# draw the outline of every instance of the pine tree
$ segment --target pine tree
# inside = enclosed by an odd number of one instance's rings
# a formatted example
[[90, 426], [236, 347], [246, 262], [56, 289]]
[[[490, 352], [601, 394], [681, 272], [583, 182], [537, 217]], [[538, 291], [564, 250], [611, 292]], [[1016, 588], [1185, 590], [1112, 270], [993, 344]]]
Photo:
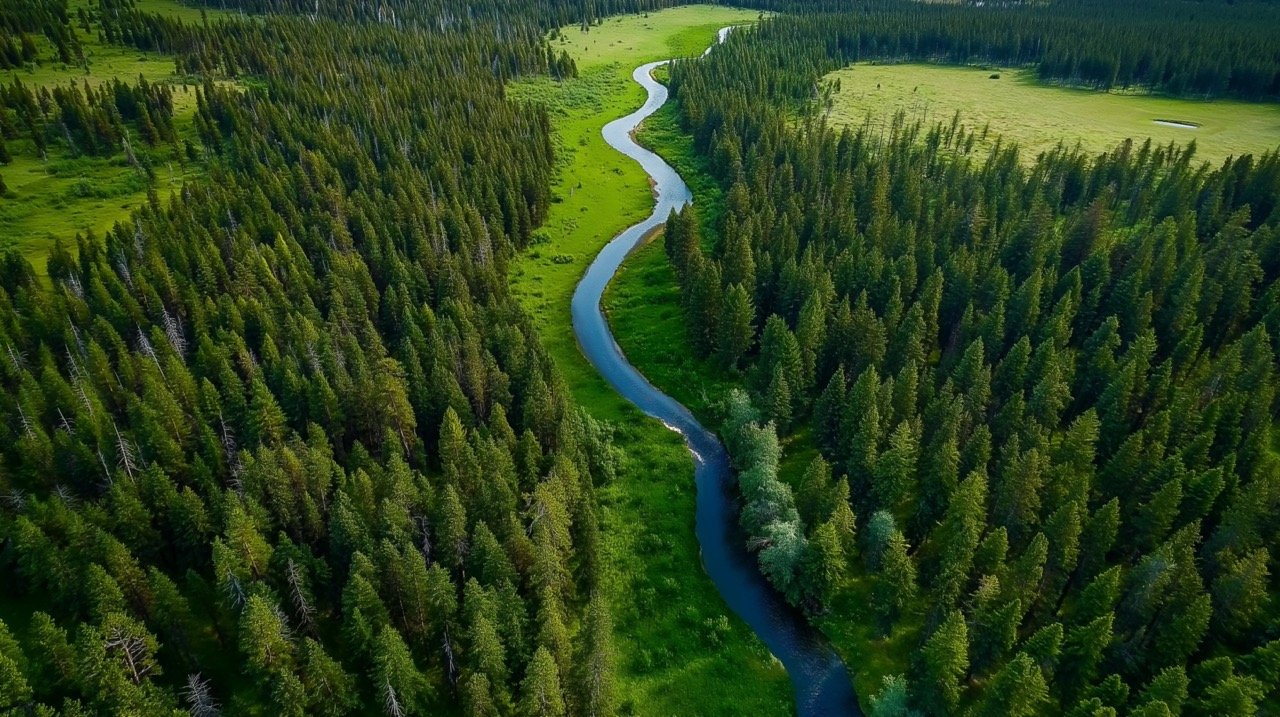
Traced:
[[883, 680], [881, 691], [875, 696], [871, 698], [872, 706], [870, 713], [871, 717], [917, 717], [918, 713], [911, 709], [909, 705], [909, 686], [905, 678], [899, 675], [886, 675]]
[[[836, 454], [846, 456], [845, 472], [852, 478], [873, 475], [881, 433], [881, 421], [877, 398], [880, 381], [877, 371], [872, 367], [864, 371], [850, 389], [848, 399], [844, 406], [844, 414], [841, 419], [841, 431], [839, 443], [842, 450]], [[879, 508], [887, 509], [893, 507], [883, 505]]]
[[611, 617], [602, 597], [593, 595], [587, 607], [583, 626], [578, 635], [578, 647], [574, 663], [576, 679], [576, 703], [583, 714], [593, 717], [612, 717], [615, 713], [616, 688], [615, 679], [616, 658], [614, 651]]
[[758, 381], [765, 386], [781, 378], [796, 396], [807, 395], [809, 388], [805, 382], [805, 369], [800, 344], [783, 319], [774, 313], [767, 319], [760, 341], [760, 350], [756, 365], [760, 374]]
[[832, 520], [823, 523], [815, 530], [808, 543], [808, 549], [802, 568], [802, 579], [806, 585], [805, 592], [812, 596], [819, 604], [826, 605], [830, 604], [834, 591], [845, 575], [846, 559], [839, 529]]
[[1056, 681], [1063, 695], [1074, 694], [1094, 679], [1106, 649], [1111, 642], [1114, 616], [1108, 613], [1082, 626], [1069, 631], [1063, 644], [1062, 655]]
[[1043, 675], [1030, 656], [1021, 652], [1011, 660], [992, 680], [984, 691], [984, 696], [974, 713], [986, 717], [1027, 717], [1040, 713], [1048, 703], [1048, 689]]
[[1228, 561], [1224, 570], [1213, 583], [1214, 616], [1215, 627], [1230, 635], [1243, 635], [1255, 624], [1268, 600], [1267, 584], [1269, 576], [1268, 566], [1270, 559], [1268, 550], [1263, 546], [1240, 558]]
[[473, 673], [468, 675], [463, 679], [462, 688], [462, 700], [465, 714], [469, 717], [497, 717], [501, 714], [493, 697], [489, 680], [483, 673]]
[[852, 559], [857, 550], [856, 529], [856, 519], [850, 504], [850, 491], [847, 479], [842, 477], [837, 483], [832, 496], [834, 507], [828, 522], [833, 526], [841, 546], [842, 552], [847, 559]]
[[765, 404], [767, 408], [767, 417], [781, 431], [786, 431], [790, 427], [793, 413], [793, 398], [792, 391], [782, 369], [778, 368], [773, 373], [773, 377], [769, 383], [766, 393]]
[[841, 425], [847, 389], [843, 367], [838, 367], [815, 403], [813, 417], [815, 437], [824, 454], [831, 456], [842, 455], [840, 442], [841, 436]]
[[468, 529], [466, 512], [457, 490], [452, 485], [448, 485], [443, 492], [442, 498], [437, 510], [437, 537], [442, 557], [448, 565], [456, 569], [461, 568], [468, 552]]
[[967, 583], [975, 561], [975, 554], [985, 526], [986, 479], [981, 473], [975, 472], [965, 479], [952, 495], [944, 518], [930, 536], [931, 546], [936, 552], [932, 596], [936, 609], [946, 610], [955, 603]]
[[1022, 609], [1020, 600], [1001, 601], [999, 580], [994, 576], [984, 576], [974, 594], [973, 607], [972, 667], [976, 673], [1002, 662], [1006, 654], [1016, 642], [1018, 635], [1018, 627], [1022, 617]]
[[248, 418], [249, 422], [249, 440], [253, 443], [268, 445], [276, 445], [283, 439], [286, 423], [285, 417], [274, 395], [260, 379], [255, 379], [251, 385], [250, 401]]
[[430, 686], [425, 676], [419, 671], [407, 646], [396, 630], [389, 626], [385, 626], [379, 631], [373, 646], [371, 681], [373, 690], [380, 699], [384, 712], [391, 717], [424, 713], [430, 693]]
[[1180, 665], [1161, 670], [1137, 696], [1135, 701], [1138, 706], [1158, 704], [1163, 705], [1169, 714], [1179, 714], [1188, 697], [1188, 691], [1189, 681], [1185, 671]]
[[754, 339], [754, 309], [749, 295], [741, 284], [734, 284], [727, 289], [720, 307], [716, 344], [718, 354], [722, 363], [732, 369], [736, 369], [751, 347]]
[[969, 669], [969, 644], [968, 627], [961, 612], [956, 610], [951, 612], [939, 627], [925, 642], [920, 655], [920, 677], [914, 680], [920, 704], [930, 713], [953, 713], [959, 703], [962, 691], [961, 680]]
[[725, 300], [725, 293], [722, 286], [719, 267], [713, 262], [704, 258], [699, 254], [694, 254], [690, 267], [686, 290], [684, 294], [686, 312], [693, 318], [688, 326], [695, 351], [701, 356], [712, 356], [720, 345], [722, 310]]
[[26, 660], [16, 641], [12, 637], [6, 624], [0, 620], [0, 708], [7, 710], [18, 710], [30, 700], [33, 692], [22, 667]]
[[880, 619], [881, 634], [888, 634], [890, 628], [903, 609], [915, 600], [917, 590], [915, 565], [908, 553], [906, 539], [900, 532], [895, 530], [888, 540], [880, 560], [880, 573], [876, 580], [874, 593], [876, 610]]
[[521, 685], [521, 693], [517, 713], [523, 717], [565, 717], [566, 708], [561, 691], [560, 680], [556, 664], [550, 652], [544, 647], [539, 647], [531, 659], [525, 678]]
[[1078, 625], [1084, 625], [1112, 613], [1120, 597], [1121, 579], [1120, 566], [1114, 566], [1096, 577], [1081, 590], [1073, 605], [1072, 614], [1072, 621]]
[[572, 647], [568, 629], [563, 619], [563, 609], [558, 595], [549, 587], [544, 589], [539, 605], [537, 617], [537, 645], [549, 651], [556, 662], [558, 674], [568, 675], [572, 665]]
[[890, 436], [884, 450], [877, 456], [874, 464], [872, 491], [878, 505], [891, 510], [900, 507], [914, 492], [913, 479], [916, 473], [918, 450], [917, 439], [909, 424], [904, 422], [898, 425]]
[[261, 687], [267, 689], [286, 675], [291, 675], [294, 668], [294, 649], [289, 628], [279, 608], [260, 595], [253, 595], [247, 601], [240, 625], [240, 648], [247, 660], [250, 671], [255, 675]]
[[806, 468], [797, 493], [797, 508], [807, 525], [815, 525], [827, 519], [835, 508], [832, 499], [835, 488], [829, 463], [820, 455], [814, 458]]

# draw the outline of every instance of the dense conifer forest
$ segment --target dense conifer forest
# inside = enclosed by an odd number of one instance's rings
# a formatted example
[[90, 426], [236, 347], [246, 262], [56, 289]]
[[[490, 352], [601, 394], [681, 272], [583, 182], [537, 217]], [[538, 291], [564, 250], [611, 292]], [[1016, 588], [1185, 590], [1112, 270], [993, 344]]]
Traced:
[[[670, 218], [664, 244], [682, 287], [693, 347], [742, 374], [752, 392], [732, 398], [724, 435], [739, 467], [745, 529], [766, 575], [794, 604], [821, 615], [853, 562], [874, 577], [873, 606], [881, 634], [918, 626], [918, 649], [905, 679], [886, 684], [877, 712], [911, 708], [930, 714], [1251, 714], [1277, 696], [1280, 632], [1273, 599], [1280, 473], [1272, 435], [1277, 403], [1280, 157], [1273, 153], [1202, 167], [1190, 148], [1126, 144], [1098, 157], [1059, 147], [1026, 167], [1014, 146], [974, 153], [975, 131], [958, 122], [926, 127], [899, 121], [887, 132], [828, 130], [820, 120], [821, 99], [797, 126], [793, 109], [811, 97], [824, 66], [845, 61], [845, 46], [799, 39], [840, 33], [837, 22], [779, 17], [735, 39], [704, 61], [677, 63], [671, 76], [681, 118], [726, 191], [722, 216], [709, 239], [694, 211]], [[779, 480], [779, 433], [809, 430], [821, 451], [795, 489]]]
[[[505, 83], [522, 75], [572, 79], [578, 68], [547, 36], [554, 28], [671, 6], [670, 0], [206, 0], [202, 6], [236, 13], [187, 23], [136, 0], [0, 0], [0, 69], [90, 64], [74, 28], [138, 51], [163, 51], [198, 88], [191, 138], [174, 129], [174, 88], [140, 79], [44, 88], [17, 81], [0, 87], [0, 177], [9, 140], [151, 165], [138, 143], [207, 165], [207, 174], [149, 202], [108, 233], [55, 242], [45, 276], [15, 251], [0, 259], [0, 715], [492, 715], [605, 717], [638, 708], [620, 703], [597, 490], [614, 480], [620, 459], [609, 428], [578, 407], [508, 286], [508, 267], [548, 215], [556, 158], [548, 111], [507, 100]], [[1274, 438], [1280, 325], [1280, 155], [1200, 166], [1192, 148], [1127, 144], [1098, 157], [1062, 148], [1024, 164], [1013, 146], [974, 152], [975, 131], [961, 123], [833, 133], [822, 123], [823, 73], [859, 59], [1032, 64], [1046, 80], [1099, 87], [1273, 99], [1280, 94], [1280, 12], [1273, 3], [1070, 2], [977, 7], [874, 1], [748, 0], [735, 5], [776, 13], [703, 60], [676, 63], [670, 79], [681, 122], [724, 192], [723, 212], [706, 224], [693, 209], [670, 219], [663, 244], [680, 283], [692, 345], [742, 381], [725, 401], [723, 436], [739, 470], [743, 525], [765, 575], [801, 611], [824, 616], [852, 569], [872, 574], [877, 632], [919, 631], [915, 661], [875, 697], [876, 714], [1250, 715], [1280, 702], [1279, 465]], [[779, 479], [780, 436], [810, 434], [821, 451], [795, 489]]]
[[[520, 73], [570, 73], [530, 29], [507, 36], [280, 16], [192, 27], [103, 0], [104, 32], [140, 47], [162, 46], [204, 77], [195, 120], [203, 152], [214, 157], [209, 178], [152, 203], [109, 234], [54, 247], [45, 284], [14, 254], [0, 269], [0, 343], [2, 347], [4, 617], [22, 624], [23, 641], [0, 628], [0, 709], [14, 713], [113, 714], [212, 713], [216, 704], [229, 714], [423, 714], [462, 707], [470, 714], [606, 714], [611, 708], [609, 609], [596, 597], [600, 571], [593, 487], [611, 475], [603, 430], [574, 407], [506, 289], [505, 266], [545, 215], [552, 160], [545, 114], [503, 101], [503, 79]], [[6, 118], [49, 140], [113, 147], [122, 122], [149, 116], [159, 135], [166, 131], [166, 92], [142, 85], [39, 95], [17, 85], [6, 92]], [[249, 90], [214, 80], [252, 77]]]

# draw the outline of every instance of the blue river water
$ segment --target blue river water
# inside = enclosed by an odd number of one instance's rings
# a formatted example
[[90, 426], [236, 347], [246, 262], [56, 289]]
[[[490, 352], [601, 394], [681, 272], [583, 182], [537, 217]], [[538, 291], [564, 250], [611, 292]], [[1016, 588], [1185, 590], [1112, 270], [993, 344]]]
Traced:
[[[604, 291], [628, 254], [673, 212], [692, 202], [692, 193], [677, 172], [657, 155], [638, 145], [632, 138], [632, 130], [666, 103], [669, 91], [651, 77], [653, 71], [665, 62], [654, 62], [638, 67], [632, 77], [648, 91], [648, 99], [638, 111], [608, 124], [602, 132], [607, 143], [640, 164], [651, 177], [656, 197], [654, 212], [647, 219], [621, 232], [601, 251], [577, 285], [572, 301], [573, 328], [585, 357], [622, 396], [684, 438], [695, 462], [696, 500], [696, 529], [705, 569], [731, 610], [746, 622], [787, 671], [796, 692], [796, 711], [802, 717], [861, 715], [847, 669], [837, 654], [797, 610], [789, 606], [758, 570], [755, 556], [749, 553], [740, 527], [730, 460], [718, 437], [700, 425], [688, 409], [653, 386], [626, 358], [614, 338], [599, 304]], [[720, 31], [722, 42], [729, 28]]]

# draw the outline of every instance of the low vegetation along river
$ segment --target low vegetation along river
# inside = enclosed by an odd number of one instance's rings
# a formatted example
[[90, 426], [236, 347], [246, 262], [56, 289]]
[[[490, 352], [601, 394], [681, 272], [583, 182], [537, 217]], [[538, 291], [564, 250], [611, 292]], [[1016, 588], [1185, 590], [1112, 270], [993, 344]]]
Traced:
[[[630, 251], [649, 233], [662, 224], [672, 210], [679, 210], [692, 201], [690, 189], [675, 170], [655, 154], [636, 144], [630, 133], [667, 101], [667, 89], [650, 76], [664, 61], [638, 66], [632, 77], [649, 92], [643, 108], [604, 127], [603, 135], [611, 146], [641, 164], [652, 179], [657, 198], [653, 213], [646, 219], [618, 234], [598, 255], [575, 290], [572, 306], [574, 332], [586, 357], [621, 395], [683, 436], [694, 459], [697, 494], [696, 526], [704, 567], [730, 608], [740, 616], [787, 669], [797, 694], [797, 711], [801, 717], [860, 714], [846, 667], [822, 637], [764, 580], [738, 525], [730, 459], [715, 435], [700, 425], [688, 409], [653, 386], [625, 357], [614, 339], [600, 307], [602, 293]], [[728, 29], [720, 31], [721, 42]]]

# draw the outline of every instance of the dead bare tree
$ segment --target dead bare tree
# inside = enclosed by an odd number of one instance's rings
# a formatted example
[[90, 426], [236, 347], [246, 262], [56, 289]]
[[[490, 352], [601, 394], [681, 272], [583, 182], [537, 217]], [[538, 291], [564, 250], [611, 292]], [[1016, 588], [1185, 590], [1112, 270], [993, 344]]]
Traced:
[[228, 599], [234, 607], [239, 608], [243, 606], [246, 596], [238, 577], [228, 569], [223, 576], [223, 588], [227, 595]]
[[153, 361], [159, 370], [162, 377], [167, 383], [167, 378], [161, 365], [154, 347], [140, 326], [137, 328], [139, 349], [142, 353]]
[[75, 430], [74, 427], [74, 423], [65, 415], [60, 407], [56, 409], [59, 416], [59, 428], [65, 431], [69, 435], [74, 435]]
[[180, 317], [170, 314], [167, 308], [162, 308], [162, 315], [164, 328], [166, 335], [172, 347], [180, 356], [185, 354], [187, 349], [187, 345]]
[[383, 689], [384, 707], [387, 713], [391, 717], [403, 717], [405, 713], [403, 707], [400, 703], [395, 690], [388, 679], [384, 684]]
[[136, 459], [133, 448], [129, 442], [120, 432], [117, 425], [113, 420], [113, 427], [116, 438], [116, 444], [118, 455], [118, 466], [123, 469], [131, 480], [134, 480], [134, 470], [136, 470]]
[[314, 620], [315, 610], [306, 597], [304, 578], [300, 569], [293, 559], [289, 557], [286, 567], [286, 575], [290, 590], [290, 596], [300, 624], [308, 631], [314, 631]]
[[220, 717], [220, 708], [212, 696], [208, 680], [204, 679], [199, 673], [194, 673], [188, 676], [184, 693], [184, 697], [187, 704], [187, 710], [191, 717]]
[[3, 495], [2, 499], [4, 503], [12, 509], [19, 512], [25, 509], [26, 505], [26, 495], [20, 488], [12, 488]]
[[22, 371], [25, 366], [25, 354], [16, 350], [12, 344], [6, 344], [6, 352], [10, 362], [15, 371]]
[[238, 495], [243, 494], [243, 485], [241, 480], [242, 468], [233, 429], [228, 425], [220, 410], [219, 419], [220, 437], [225, 456], [231, 476], [230, 486], [235, 490]]
[[69, 507], [73, 507], [78, 502], [77, 498], [68, 486], [60, 483], [55, 486], [53, 493], [56, 497]]
[[34, 439], [35, 436], [32, 424], [22, 408], [21, 404], [18, 404], [17, 407], [20, 423], [27, 438]]
[[428, 565], [431, 561], [432, 544], [431, 540], [429, 519], [425, 516], [416, 516], [414, 520], [420, 532], [420, 551]]
[[451, 684], [456, 686], [458, 669], [456, 664], [454, 651], [450, 637], [448, 627], [444, 629], [443, 645], [443, 649], [446, 661], [448, 677]]
[[116, 626], [108, 630], [104, 644], [108, 650], [117, 654], [121, 662], [129, 672], [131, 680], [136, 684], [140, 684], [153, 669], [153, 665], [147, 654], [145, 641], [139, 636], [127, 633], [120, 627]]

